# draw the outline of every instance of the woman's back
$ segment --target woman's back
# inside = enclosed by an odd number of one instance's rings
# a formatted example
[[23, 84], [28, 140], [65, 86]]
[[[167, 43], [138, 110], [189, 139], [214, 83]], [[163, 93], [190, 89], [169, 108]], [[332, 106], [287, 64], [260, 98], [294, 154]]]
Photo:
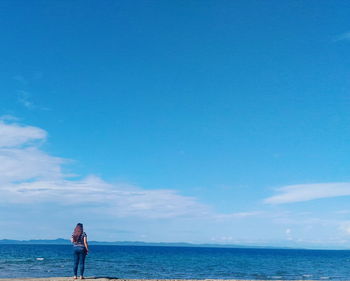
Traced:
[[87, 237], [86, 233], [83, 230], [83, 225], [80, 223], [78, 223], [74, 230], [73, 235], [72, 233], [71, 241], [73, 245], [74, 266], [73, 267], [74, 279], [77, 279], [77, 275], [78, 265], [80, 265], [80, 278], [83, 279], [84, 270], [85, 264], [85, 258], [88, 252], [88, 248]]
[[74, 232], [72, 235], [73, 246], [78, 246], [85, 247], [84, 242], [84, 238], [87, 238], [87, 236], [85, 232], [84, 232], [80, 234], [77, 239], [74, 239]]

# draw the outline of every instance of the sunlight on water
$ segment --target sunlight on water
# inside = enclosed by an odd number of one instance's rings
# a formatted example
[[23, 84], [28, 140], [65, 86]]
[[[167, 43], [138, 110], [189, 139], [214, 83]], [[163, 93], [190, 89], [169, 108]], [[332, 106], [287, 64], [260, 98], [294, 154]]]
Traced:
[[[346, 280], [350, 274], [348, 263], [350, 256], [350, 251], [285, 250], [271, 249], [240, 249], [173, 247], [98, 246], [91, 245], [89, 254], [86, 263], [86, 275], [93, 276], [107, 276], [121, 278], [206, 279], [237, 279], [304, 280], [310, 279], [317, 280]], [[27, 277], [72, 276], [72, 248], [68, 245], [0, 245], [0, 278]]]

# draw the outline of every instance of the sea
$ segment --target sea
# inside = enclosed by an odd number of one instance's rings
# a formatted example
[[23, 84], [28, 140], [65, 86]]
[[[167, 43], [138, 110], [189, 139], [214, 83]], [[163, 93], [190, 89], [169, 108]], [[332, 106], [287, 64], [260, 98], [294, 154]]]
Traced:
[[[90, 245], [90, 252], [86, 259], [85, 276], [122, 278], [159, 279], [242, 279], [257, 280], [261, 279], [270, 280], [350, 280], [350, 251], [344, 250], [319, 250], [285, 249], [220, 248], [188, 247], [144, 246], [120, 246]], [[6, 278], [68, 276], [72, 276], [72, 247], [68, 245], [5, 245], [0, 245], [0, 278]]]

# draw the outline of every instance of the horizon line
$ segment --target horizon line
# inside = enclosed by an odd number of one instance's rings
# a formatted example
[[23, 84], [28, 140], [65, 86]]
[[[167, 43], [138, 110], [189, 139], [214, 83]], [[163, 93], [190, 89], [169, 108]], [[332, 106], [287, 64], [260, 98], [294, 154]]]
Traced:
[[[181, 242], [156, 242], [134, 241], [104, 241], [92, 240], [88, 242], [93, 245], [94, 244], [105, 244], [109, 245], [118, 244], [124, 244], [122, 246], [172, 246], [197, 247], [230, 248], [271, 249], [303, 250], [350, 250], [350, 248], [342, 247], [335, 247], [327, 246], [323, 247], [319, 246], [312, 246], [308, 245], [300, 246], [275, 245], [271, 244], [267, 245], [255, 244], [239, 244], [205, 243]], [[71, 244], [70, 240], [65, 238], [45, 239], [29, 239], [25, 240], [2, 238], [4, 239], [0, 239], [0, 245], [11, 244], [19, 244], [23, 243], [29, 245], [64, 245]], [[54, 244], [58, 241], [61, 241], [61, 243]], [[9, 243], [2, 243], [7, 241]], [[36, 242], [43, 242], [41, 243], [34, 243]]]

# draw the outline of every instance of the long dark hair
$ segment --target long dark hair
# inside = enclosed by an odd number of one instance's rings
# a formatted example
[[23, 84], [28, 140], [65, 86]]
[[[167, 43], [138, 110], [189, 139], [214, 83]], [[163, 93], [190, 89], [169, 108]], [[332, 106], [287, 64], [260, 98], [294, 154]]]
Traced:
[[77, 242], [79, 238], [83, 233], [83, 225], [82, 223], [78, 223], [75, 228], [73, 234], [73, 242]]

